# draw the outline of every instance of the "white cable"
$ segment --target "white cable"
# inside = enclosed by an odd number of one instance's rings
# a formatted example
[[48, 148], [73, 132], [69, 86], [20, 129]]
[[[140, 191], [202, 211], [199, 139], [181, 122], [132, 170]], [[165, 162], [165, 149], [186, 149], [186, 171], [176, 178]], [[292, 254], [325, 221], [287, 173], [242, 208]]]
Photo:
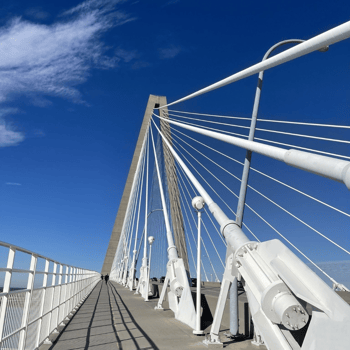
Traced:
[[[225, 268], [225, 266], [222, 261], [220, 256], [214, 244], [210, 235], [204, 222], [205, 221], [202, 221], [203, 225], [208, 236], [216, 252], [223, 267]], [[192, 184], [188, 181], [190, 186], [194, 192], [195, 192]], [[187, 186], [184, 184], [188, 193], [190, 195], [188, 190], [187, 190]], [[186, 175], [183, 171], [182, 169], [183, 174], [186, 176]], [[210, 218], [209, 214], [208, 217]], [[206, 212], [208, 215], [207, 211]]]
[[[192, 233], [193, 238], [194, 240], [194, 235], [192, 230], [192, 226], [191, 225], [188, 217], [187, 210], [184, 210], [186, 217], [189, 229]], [[196, 275], [197, 273], [197, 268], [193, 253], [191, 246], [191, 244], [190, 244], [190, 248], [193, 262], [195, 269]], [[180, 195], [182, 194], [182, 202], [183, 200], [184, 194], [181, 183], [179, 181], [179, 184], [181, 188]], [[189, 243], [190, 243], [189, 235], [188, 236], [187, 234]], [[183, 201], [181, 204], [183, 205]], [[195, 241], [194, 242], [195, 244]]]
[[[204, 210], [210, 220], [213, 225], [213, 226], [218, 234], [222, 241], [225, 246], [226, 248], [227, 246], [227, 244], [223, 237], [223, 236], [217, 228], [214, 223], [211, 217], [208, 212], [206, 207], [205, 206]], [[193, 186], [190, 181], [188, 181], [191, 187], [192, 191], [196, 194], [196, 192]], [[188, 180], [187, 176], [182, 169], [183, 168], [179, 168], [183, 171], [182, 172], [186, 178]], [[180, 172], [179, 175], [181, 178], [184, 183], [184, 180], [182, 178]]]
[[[350, 217], [350, 214], [347, 213], [318, 199], [314, 197], [283, 182], [256, 169], [252, 167], [250, 169], [274, 181], [303, 195], [313, 200], [338, 212], [349, 217]], [[239, 164], [244, 165], [244, 164], [233, 158], [213, 148], [212, 148], [205, 144], [193, 138], [174, 128], [172, 128], [172, 131], [175, 131], [192, 140], [206, 147], [227, 158]], [[176, 136], [175, 134], [172, 135]]]
[[263, 221], [272, 229], [289, 244], [305, 258], [319, 270], [327, 277], [333, 282], [336, 283], [338, 283], [332, 278], [324, 271], [309, 258], [300, 250], [283, 235], [274, 227], [266, 220], [261, 216], [253, 209], [246, 203], [245, 205], [255, 214]]
[[[206, 247], [206, 246], [202, 236], [201, 238], [201, 242], [202, 242], [210, 264], [215, 275], [217, 280], [219, 280], [216, 272], [213, 265]], [[190, 212], [195, 226], [197, 230], [198, 228], [198, 226], [194, 217], [193, 212], [191, 209]], [[185, 186], [186, 190], [190, 197], [191, 197], [185, 182], [183, 182], [184, 186]], [[221, 259], [213, 243], [212, 243], [216, 252], [219, 257], [219, 258], [221, 262]], [[187, 204], [190, 209], [189, 201], [186, 197]], [[205, 226], [203, 220], [202, 222], [205, 228]], [[225, 268], [224, 264], [223, 267]], [[208, 232], [207, 233], [209, 236]]]
[[[269, 129], [255, 128], [255, 130], [260, 131], [274, 133], [292, 136], [308, 138], [326, 141], [327, 141], [350, 144], [350, 141], [328, 138], [321, 137], [302, 134], [293, 133], [282, 131], [273, 130]], [[168, 114], [174, 117], [184, 118], [187, 119], [209, 123], [226, 126], [233, 127], [248, 129], [250, 129], [250, 126], [244, 126], [233, 124], [219, 122], [188, 117], [171, 114]], [[198, 124], [191, 124], [193, 125], [202, 127], [202, 125]], [[178, 120], [171, 118], [171, 120], [178, 121]]]
[[350, 252], [338, 244], [333, 241], [329, 238], [302, 220], [275, 202], [254, 188], [249, 185], [248, 186], [248, 187], [272, 203], [285, 212], [315, 232], [345, 252], [350, 255]]
[[304, 150], [311, 151], [317, 153], [333, 156], [340, 157], [338, 158], [350, 159], [350, 157], [334, 153], [327, 152], [309, 148], [298, 146], [296, 145], [279, 142], [265, 139], [256, 137], [254, 137], [254, 140], [264, 141], [269, 143], [278, 144], [280, 145], [292, 147]]
[[145, 169], [145, 161], [146, 157], [145, 156], [145, 151], [143, 155], [142, 171], [141, 186], [139, 202], [138, 211], [137, 224], [135, 233], [134, 250], [136, 250], [137, 239], [138, 235], [139, 225], [140, 212], [142, 199], [143, 186], [143, 181]]
[[[250, 126], [243, 126], [234, 124], [218, 122], [209, 120], [200, 119], [196, 118], [188, 117], [183, 116], [169, 113], [168, 115], [174, 117], [182, 118], [187, 119], [203, 122], [208, 123], [233, 127], [243, 128], [246, 129], [250, 129]], [[176, 121], [178, 120], [171, 118], [172, 119]], [[195, 125], [199, 126], [198, 124]]]
[[282, 185], [295, 191], [321, 204], [338, 212], [349, 217], [350, 217], [350, 214], [347, 213], [322, 201], [310, 195], [287, 184], [268, 175], [256, 169], [251, 167], [250, 169]]
[[128, 245], [127, 252], [126, 256], [128, 257], [127, 270], [128, 270], [131, 265], [130, 252], [132, 240], [134, 229], [135, 220], [137, 204], [137, 199], [139, 195], [140, 191], [141, 181], [141, 166], [138, 174], [137, 175], [137, 185], [133, 208], [132, 220], [132, 224], [130, 228], [130, 232], [129, 236], [130, 236]]
[[243, 222], [243, 225], [251, 234], [258, 242], [261, 242], [257, 236], [251, 231], [247, 225]]
[[[184, 192], [181, 182], [179, 182], [180, 188], [183, 194], [183, 196], [186, 200], [186, 203], [189, 208], [189, 211], [192, 212], [187, 199]], [[190, 227], [190, 229], [194, 242], [198, 244], [198, 242], [196, 242], [195, 236], [193, 232], [192, 227], [190, 223], [189, 219], [188, 219], [188, 223]], [[206, 272], [204, 268], [204, 265], [202, 259], [201, 260], [201, 265], [205, 275], [206, 280], [208, 281], [208, 278]], [[183, 183], [186, 188], [184, 181], [181, 176], [179, 172], [178, 174], [180, 175], [179, 177]], [[197, 266], [196, 268], [196, 273], [197, 271]], [[203, 242], [202, 238], [201, 241]], [[188, 218], [188, 216], [186, 217]], [[187, 188], [186, 189], [187, 191]]]
[[219, 164], [214, 161], [209, 157], [204, 154], [189, 144], [177, 135], [174, 134], [172, 135], [179, 139], [184, 143], [204, 157], [213, 163], [218, 167], [223, 170], [230, 175], [240, 182], [242, 180], [235, 175], [230, 172], [225, 168]]
[[[258, 118], [257, 121], [276, 123], [293, 124], [299, 125], [314, 126], [324, 127], [339, 128], [350, 129], [350, 126], [344, 125], [336, 125], [328, 124], [312, 123], [302, 122], [284, 121], [280, 120], [262, 119]], [[251, 118], [238, 117], [230, 116], [215, 115], [211, 114], [207, 114], [188, 112], [183, 111], [171, 110], [170, 109], [167, 111], [173, 112], [186, 114], [197, 115], [213, 117], [218, 117], [222, 118], [231, 119], [248, 120], [251, 121]]]
[[[251, 231], [247, 225], [243, 223], [243, 224], [256, 240], [260, 242], [260, 241], [256, 235]], [[219, 231], [218, 231], [211, 218], [206, 209], [205, 207], [205, 211], [207, 214], [214, 227], [215, 227], [221, 238], [222, 238], [222, 236]], [[193, 191], [195, 192], [193, 186], [189, 180], [188, 181], [188, 182]], [[231, 208], [228, 209], [232, 210], [230, 211], [236, 215]], [[227, 245], [225, 241], [223, 241], [226, 247], [227, 247]], [[185, 177], [186, 175], [182, 169], [182, 171]], [[226, 203], [223, 201], [226, 205], [227, 206], [228, 206], [227, 203]], [[207, 233], [209, 236], [208, 232], [207, 230]], [[213, 242], [212, 243], [213, 245]]]
[[[182, 121], [180, 122], [183, 124], [194, 126], [199, 126], [204, 129], [218, 131], [224, 133], [241, 137], [248, 138], [248, 136], [247, 135], [231, 132], [225, 130], [213, 128], [206, 126], [200, 125], [193, 123]], [[170, 118], [166, 118], [166, 121], [177, 121], [174, 119]], [[158, 119], [162, 119], [162, 117], [160, 117], [153, 113], [153, 115], [157, 117]]]
[[[206, 170], [221, 184], [228, 190], [238, 199], [240, 197], [234, 192], [219, 179], [203, 165], [193, 156], [185, 149], [175, 140], [172, 141], [174, 141], [182, 148], [196, 161]], [[178, 153], [182, 155], [182, 156], [188, 163], [197, 173], [221, 200], [225, 203], [223, 200], [213, 188], [209, 184], [196, 168], [192, 165], [192, 163], [188, 161], [188, 160], [184, 155], [178, 148], [179, 147], [174, 146]]]
[[210, 214], [208, 212], [207, 208], [204, 208], [204, 210], [207, 215], [207, 216], [211, 222], [214, 228], [218, 234], [222, 241], [225, 246], [226, 248], [227, 246], [227, 244], [223, 237], [223, 236], [220, 232], [216, 225], [214, 223], [212, 219]]
[[191, 112], [187, 112], [175, 110], [168, 109], [169, 112], [181, 113], [185, 114], [196, 115], [205, 116], [214, 117], [218, 117], [230, 119], [248, 120], [251, 121], [251, 118], [238, 117], [230, 116], [225, 116], [209, 114], [197, 113]]
[[305, 55], [317, 50], [321, 49], [324, 47], [346, 39], [350, 37], [350, 21], [349, 21], [299, 44], [278, 54], [260, 62], [241, 71], [206, 87], [166, 105], [159, 107], [159, 109], [176, 104], [211, 91], [224, 86], [258, 73]]
[[[268, 140], [256, 137], [254, 137], [255, 142], [257, 140], [264, 141], [270, 143], [288, 146], [300, 149], [305, 150], [311, 151], [316, 153], [334, 156], [341, 158], [350, 159], [350, 157], [333, 153], [307, 148], [295, 145], [283, 143], [275, 141]], [[203, 129], [211, 130], [220, 132], [220, 133], [238, 136], [241, 137], [248, 138], [248, 136], [241, 134], [235, 133], [220, 129], [212, 128], [205, 126], [197, 124], [186, 122], [181, 121], [182, 124], [192, 126], [199, 127]], [[171, 118], [167, 119], [171, 122], [176, 122], [176, 120]], [[161, 119], [162, 118], [156, 115], [155, 116]]]
[[[350, 254], [350, 252], [345, 249], [320, 232], [297, 217], [264, 195], [254, 188], [252, 186], [248, 185], [249, 189], [250, 188], [275, 205], [309, 228], [326, 239], [333, 244], [347, 253]], [[195, 157], [188, 152], [183, 146], [178, 143], [178, 141], [174, 141], [183, 149], [199, 164], [215, 178], [222, 184], [226, 187], [216, 176], [212, 173]], [[219, 165], [201, 153], [202, 152], [196, 151], [216, 165], [219, 166]], [[227, 173], [235, 178], [239, 180], [235, 175], [226, 170]], [[185, 160], [191, 164], [185, 156], [179, 151], [178, 151], [184, 158]], [[177, 138], [179, 138], [179, 136], [173, 135]], [[200, 175], [198, 171], [197, 173]]]
[[215, 246], [213, 241], [204, 222], [205, 221], [202, 221], [203, 225], [208, 236], [216, 252], [221, 263], [223, 267], [224, 269], [225, 267], [225, 266], [216, 248], [216, 246]]

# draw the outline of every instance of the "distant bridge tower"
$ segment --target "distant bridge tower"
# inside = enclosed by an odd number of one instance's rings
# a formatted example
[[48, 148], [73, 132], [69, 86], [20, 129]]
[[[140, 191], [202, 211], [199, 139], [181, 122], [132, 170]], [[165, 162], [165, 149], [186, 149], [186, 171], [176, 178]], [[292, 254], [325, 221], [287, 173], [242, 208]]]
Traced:
[[[101, 273], [104, 274], [110, 273], [112, 265], [118, 245], [126, 213], [128, 203], [134, 178], [138, 160], [140, 156], [143, 141], [145, 137], [150, 121], [153, 110], [158, 107], [167, 104], [166, 97], [150, 95], [144, 116], [136, 146], [121, 200], [109, 243]], [[183, 259], [185, 265], [185, 269], [189, 272], [189, 267], [185, 237], [183, 219], [180, 202], [180, 196], [178, 186], [175, 163], [173, 156], [166, 145], [163, 144], [164, 161], [166, 172], [170, 204], [170, 208], [174, 237], [179, 257]], [[169, 124], [161, 120], [161, 129], [171, 144], [172, 142]], [[167, 117], [167, 109], [163, 109], [162, 116]]]

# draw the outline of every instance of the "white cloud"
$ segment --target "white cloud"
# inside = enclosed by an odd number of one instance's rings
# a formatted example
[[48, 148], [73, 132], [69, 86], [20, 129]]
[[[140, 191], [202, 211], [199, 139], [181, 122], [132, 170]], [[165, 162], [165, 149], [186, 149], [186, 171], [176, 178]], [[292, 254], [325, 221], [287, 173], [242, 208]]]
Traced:
[[7, 182], [6, 185], [20, 186], [23, 184], [17, 183]]
[[[31, 97], [41, 94], [68, 98], [78, 102], [82, 100], [81, 94], [75, 86], [87, 80], [91, 67], [108, 68], [115, 67], [121, 58], [115, 57], [109, 57], [105, 56], [106, 48], [100, 39], [101, 33], [114, 26], [123, 24], [133, 19], [122, 12], [115, 10], [115, 6], [119, 1], [109, 1], [93, 0], [86, 1], [63, 14], [60, 21], [50, 25], [37, 24], [18, 18], [13, 19], [7, 26], [0, 28], [0, 103], [10, 100], [17, 95], [25, 95]], [[37, 97], [36, 101], [46, 101]]]
[[34, 18], [38, 20], [44, 20], [50, 17], [50, 14], [47, 12], [42, 10], [41, 7], [36, 7], [34, 8], [30, 8], [25, 11], [25, 14], [26, 16]]
[[178, 55], [181, 51], [181, 48], [178, 46], [170, 45], [172, 46], [167, 46], [169, 47], [159, 49], [159, 55], [161, 59], [166, 59], [173, 58]]
[[0, 109], [0, 148], [3, 147], [13, 146], [23, 141], [25, 137], [23, 133], [18, 131], [16, 131], [16, 129], [12, 124], [5, 121], [4, 117], [5, 115], [18, 113], [18, 109], [14, 108], [4, 108]]
[[18, 144], [24, 140], [24, 134], [15, 130], [12, 126], [7, 123], [6, 123], [4, 119], [0, 118], [0, 147], [4, 147], [13, 146]]
[[[135, 57], [135, 52], [117, 49], [114, 56], [110, 57], [106, 55], [107, 48], [101, 40], [101, 34], [114, 26], [119, 26], [134, 19], [121, 11], [116, 10], [116, 5], [123, 0], [88, 0], [65, 12], [60, 16], [58, 21], [50, 25], [38, 24], [23, 19], [19, 17], [13, 19], [6, 26], [0, 27], [0, 104], [7, 103], [19, 96], [26, 96], [33, 105], [44, 107], [52, 103], [46, 96], [56, 96], [70, 99], [75, 102], [83, 102], [83, 98], [76, 86], [86, 81], [92, 68], [109, 69], [117, 66], [119, 62], [128, 62]], [[0, 147], [16, 145], [24, 140], [24, 134], [15, 130], [13, 126], [6, 122], [2, 115], [12, 113], [7, 109], [1, 109], [0, 114]], [[27, 14], [43, 19], [47, 15], [36, 9], [27, 10]]]
[[116, 48], [115, 54], [118, 58], [122, 60], [126, 63], [130, 62], [130, 61], [135, 59], [138, 56], [136, 50], [130, 51], [124, 49], [118, 48], [117, 50]]

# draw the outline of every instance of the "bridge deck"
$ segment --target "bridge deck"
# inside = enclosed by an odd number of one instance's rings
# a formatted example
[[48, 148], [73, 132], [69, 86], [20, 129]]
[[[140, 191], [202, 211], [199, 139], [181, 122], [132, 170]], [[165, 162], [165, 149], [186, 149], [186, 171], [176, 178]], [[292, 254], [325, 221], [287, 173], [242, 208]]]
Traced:
[[[74, 316], [70, 322], [53, 345], [49, 350], [88, 349], [100, 350], [117, 349], [131, 350], [140, 349], [204, 349], [208, 348], [202, 343], [203, 337], [193, 336], [191, 328], [174, 319], [172, 310], [159, 311], [153, 309], [158, 299], [153, 299], [146, 303], [139, 295], [135, 295], [115, 282], [109, 282], [108, 288], [104, 282], [100, 282]], [[234, 343], [222, 334], [221, 339], [224, 343], [226, 349], [257, 349], [248, 341]], [[222, 332], [228, 330], [222, 328]]]

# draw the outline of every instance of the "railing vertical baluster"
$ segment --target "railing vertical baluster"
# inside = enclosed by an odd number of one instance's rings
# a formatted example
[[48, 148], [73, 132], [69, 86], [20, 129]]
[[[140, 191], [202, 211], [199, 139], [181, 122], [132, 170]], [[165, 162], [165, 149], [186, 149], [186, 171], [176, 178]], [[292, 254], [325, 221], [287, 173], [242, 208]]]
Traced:
[[44, 307], [46, 295], [47, 285], [48, 276], [49, 266], [49, 260], [47, 259], [45, 259], [45, 266], [44, 270], [43, 283], [42, 288], [43, 286], [43, 292], [42, 299], [40, 307], [40, 316], [38, 329], [38, 333], [36, 339], [35, 346], [38, 347], [40, 340], [40, 336], [43, 324], [42, 320], [43, 318]]
[[59, 268], [58, 285], [59, 290], [58, 297], [57, 314], [56, 327], [57, 327], [61, 321], [60, 318], [61, 301], [62, 285], [62, 280], [63, 266], [61, 263]]
[[25, 349], [26, 339], [27, 338], [28, 322], [30, 306], [33, 293], [34, 282], [36, 269], [37, 259], [37, 257], [33, 254], [31, 255], [30, 270], [31, 271], [28, 275], [27, 285], [27, 289], [29, 289], [30, 290], [26, 292], [23, 313], [22, 318], [21, 327], [26, 327], [20, 332], [20, 337], [18, 349], [23, 350]]
[[[8, 269], [5, 274], [3, 293], [9, 293], [13, 267], [16, 249], [11, 247], [9, 249], [7, 265], [7, 269]], [[1, 343], [5, 320], [6, 310], [7, 308], [8, 294], [4, 294], [2, 302], [1, 300], [0, 319], [0, 341]]]
[[57, 269], [57, 264], [58, 263], [54, 262], [53, 269], [52, 278], [52, 282], [50, 288], [52, 288], [52, 290], [49, 311], [50, 309], [50, 315], [48, 325], [48, 335], [50, 334], [52, 327], [52, 322], [53, 306], [55, 290], [56, 275]]

